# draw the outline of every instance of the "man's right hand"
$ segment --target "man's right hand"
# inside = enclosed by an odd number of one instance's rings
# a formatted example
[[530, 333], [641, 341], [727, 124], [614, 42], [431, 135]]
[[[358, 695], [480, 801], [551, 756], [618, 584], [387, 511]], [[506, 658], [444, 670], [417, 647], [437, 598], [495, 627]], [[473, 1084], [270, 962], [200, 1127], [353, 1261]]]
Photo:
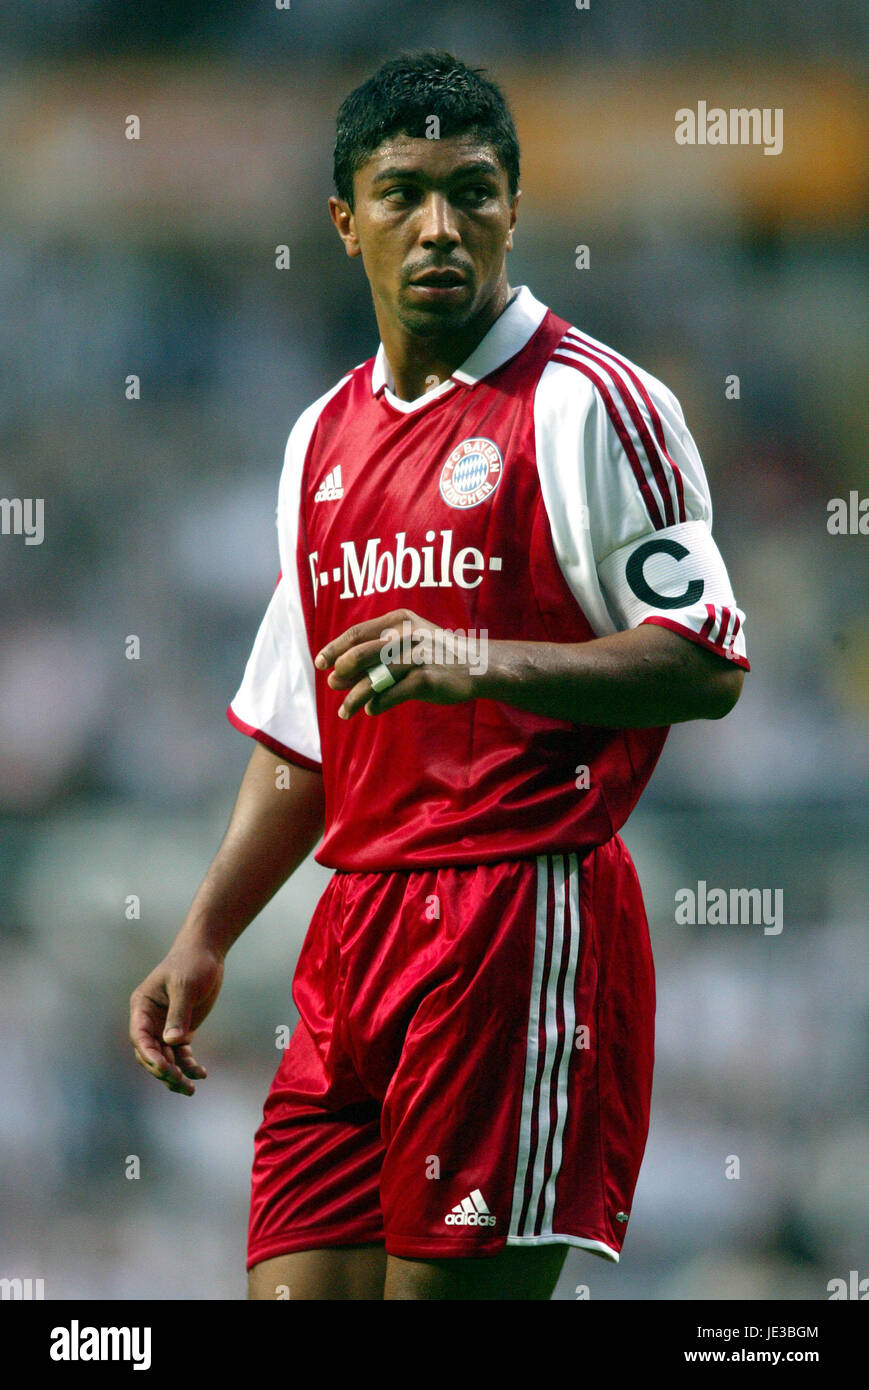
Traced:
[[195, 1030], [212, 1009], [222, 984], [225, 956], [233, 943], [316, 845], [323, 829], [325, 804], [322, 773], [288, 764], [257, 741], [245, 772], [227, 830], [168, 955], [134, 991], [130, 1001], [130, 1039], [138, 1062], [173, 1091], [187, 1095], [194, 1094], [193, 1080], [205, 1077], [205, 1069], [196, 1062], [189, 1047]]
[[130, 1039], [138, 1062], [174, 1092], [192, 1096], [195, 1090], [191, 1080], [205, 1078], [207, 1072], [194, 1058], [190, 1046], [195, 1030], [209, 1013], [217, 997], [223, 980], [224, 960], [220, 954], [207, 948], [176, 943], [165, 958], [132, 993], [130, 1003]]

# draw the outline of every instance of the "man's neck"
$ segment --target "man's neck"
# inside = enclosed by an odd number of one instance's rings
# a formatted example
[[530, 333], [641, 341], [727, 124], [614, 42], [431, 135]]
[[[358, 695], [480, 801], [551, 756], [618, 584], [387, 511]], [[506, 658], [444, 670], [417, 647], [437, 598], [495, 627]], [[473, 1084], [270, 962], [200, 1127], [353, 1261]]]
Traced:
[[482, 312], [470, 323], [460, 330], [452, 330], [441, 338], [423, 337], [409, 333], [393, 319], [388, 326], [378, 321], [384, 350], [393, 381], [393, 393], [401, 400], [414, 401], [447, 380], [455, 369], [467, 359], [489, 331], [496, 320], [518, 293], [505, 283], [502, 291], [496, 294]]

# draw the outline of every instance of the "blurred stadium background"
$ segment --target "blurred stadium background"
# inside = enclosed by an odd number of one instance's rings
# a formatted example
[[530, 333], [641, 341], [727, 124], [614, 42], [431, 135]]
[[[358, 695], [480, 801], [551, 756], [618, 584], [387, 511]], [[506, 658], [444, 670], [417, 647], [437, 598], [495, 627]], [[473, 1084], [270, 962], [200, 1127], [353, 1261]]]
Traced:
[[[252, 1136], [277, 1059], [275, 1029], [295, 1021], [288, 989], [298, 947], [326, 872], [310, 860], [230, 953], [225, 989], [196, 1049], [211, 1073], [191, 1102], [169, 1094], [136, 1067], [126, 1039], [127, 995], [168, 947], [223, 831], [251, 745], [224, 719], [279, 567], [273, 517], [283, 444], [298, 411], [377, 347], [377, 332], [361, 267], [345, 258], [327, 217], [334, 115], [344, 93], [400, 48], [445, 46], [502, 82], [515, 110], [523, 153], [523, 199], [510, 279], [659, 375], [678, 393], [711, 479], [717, 537], [745, 611], [752, 672], [729, 719], [674, 729], [651, 785], [625, 833], [644, 885], [659, 973], [658, 1048], [651, 1134], [620, 1269], [573, 1251], [555, 1297], [682, 1299], [825, 1299], [830, 1278], [869, 1275], [869, 1120], [867, 1116], [867, 782], [869, 778], [869, 539], [828, 534], [827, 500], [869, 491], [866, 444], [865, 275], [868, 9], [857, 0], [828, 3], [684, 0], [499, 4], [296, 0], [284, 11], [266, 0], [173, 4], [168, 0], [36, 0], [0, 11], [0, 496], [45, 498], [44, 544], [0, 535], [0, 843], [2, 882], [0, 1276], [44, 1278], [46, 1298], [241, 1298]], [[698, 103], [783, 108], [785, 149], [677, 147], [673, 113]], [[784, 890], [784, 928], [676, 926], [673, 895], [698, 883]], [[124, 659], [127, 634], [140, 636], [141, 660]], [[141, 376], [141, 400], [125, 399], [127, 375]], [[291, 269], [275, 269], [276, 245], [291, 247]], [[141, 896], [141, 920], [124, 917], [129, 893]], [[590, 269], [575, 269], [576, 245], [590, 246]], [[127, 115], [141, 118], [141, 139], [125, 139]], [[727, 1155], [740, 1157], [740, 1180], [725, 1179]], [[740, 399], [726, 399], [727, 375], [739, 375]], [[125, 1177], [127, 1156], [140, 1156], [141, 1178]]]

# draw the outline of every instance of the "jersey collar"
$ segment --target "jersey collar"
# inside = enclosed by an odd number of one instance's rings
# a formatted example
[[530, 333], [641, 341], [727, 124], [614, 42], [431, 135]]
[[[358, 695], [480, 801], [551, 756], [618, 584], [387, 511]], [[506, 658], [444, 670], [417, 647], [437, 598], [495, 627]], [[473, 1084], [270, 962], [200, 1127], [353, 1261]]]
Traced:
[[405, 409], [430, 401], [451, 388], [451, 383], [458, 382], [471, 386], [502, 366], [524, 347], [539, 327], [547, 312], [547, 307], [535, 298], [525, 285], [519, 286], [514, 296], [470, 355], [441, 386], [412, 402], [401, 401], [394, 394], [394, 380], [382, 343], [379, 344], [372, 368], [372, 394], [377, 395], [383, 390], [393, 404]]

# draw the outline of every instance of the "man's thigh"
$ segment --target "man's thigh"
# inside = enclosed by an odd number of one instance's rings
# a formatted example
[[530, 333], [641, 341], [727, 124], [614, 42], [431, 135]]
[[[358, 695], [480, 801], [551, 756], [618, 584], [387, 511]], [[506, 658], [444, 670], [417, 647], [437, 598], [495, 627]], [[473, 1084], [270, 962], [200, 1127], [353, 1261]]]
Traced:
[[383, 1300], [387, 1256], [382, 1244], [361, 1245], [300, 1251], [263, 1261], [251, 1268], [248, 1278], [248, 1295], [251, 1300], [265, 1301], [288, 1300]]
[[387, 1255], [379, 1243], [353, 1247], [327, 1248], [296, 1252], [261, 1262], [249, 1272], [249, 1299], [263, 1301], [287, 1300], [318, 1301], [335, 1300], [404, 1301], [549, 1300], [554, 1290], [568, 1249], [562, 1244], [525, 1249], [510, 1246], [496, 1256], [468, 1259], [416, 1260]]
[[388, 1256], [384, 1298], [388, 1300], [544, 1300], [550, 1299], [557, 1283], [567, 1252], [567, 1246], [562, 1243], [529, 1248], [507, 1247], [498, 1255], [483, 1258], [419, 1260]]

